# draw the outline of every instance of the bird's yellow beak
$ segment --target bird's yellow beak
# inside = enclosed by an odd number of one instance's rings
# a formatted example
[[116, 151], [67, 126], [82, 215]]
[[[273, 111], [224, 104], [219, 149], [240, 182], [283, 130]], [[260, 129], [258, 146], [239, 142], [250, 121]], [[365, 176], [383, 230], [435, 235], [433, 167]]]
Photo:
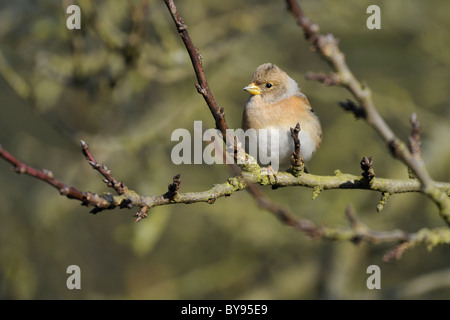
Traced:
[[248, 92], [253, 95], [257, 95], [261, 94], [260, 89], [255, 83], [251, 83], [242, 89]]

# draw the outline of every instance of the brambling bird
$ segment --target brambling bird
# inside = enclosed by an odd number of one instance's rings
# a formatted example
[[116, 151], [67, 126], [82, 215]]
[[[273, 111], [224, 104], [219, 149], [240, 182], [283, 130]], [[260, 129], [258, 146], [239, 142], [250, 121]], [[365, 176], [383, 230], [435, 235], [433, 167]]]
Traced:
[[[301, 145], [300, 152], [304, 162], [309, 161], [317, 150], [321, 142], [322, 134], [321, 126], [318, 118], [313, 111], [308, 100], [305, 95], [301, 93], [297, 82], [290, 77], [285, 72], [271, 62], [258, 66], [253, 75], [250, 84], [243, 89], [251, 94], [247, 102], [243, 113], [242, 128], [245, 131], [251, 128], [257, 131], [261, 129], [278, 130], [278, 147], [278, 156], [280, 168], [288, 168], [290, 164], [290, 160], [294, 149], [294, 142], [292, 138], [290, 128], [294, 128], [298, 122], [301, 129], [298, 135]], [[270, 142], [260, 140], [266, 140], [268, 136], [258, 135], [258, 146], [261, 146], [262, 141], [264, 146], [270, 145]]]

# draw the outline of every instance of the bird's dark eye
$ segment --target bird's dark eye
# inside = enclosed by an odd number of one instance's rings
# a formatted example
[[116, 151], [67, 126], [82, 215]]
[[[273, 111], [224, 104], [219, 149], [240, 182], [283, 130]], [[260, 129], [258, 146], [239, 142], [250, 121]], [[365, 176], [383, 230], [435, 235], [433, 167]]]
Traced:
[[270, 83], [266, 83], [266, 88], [271, 88], [272, 86], [272, 84]]

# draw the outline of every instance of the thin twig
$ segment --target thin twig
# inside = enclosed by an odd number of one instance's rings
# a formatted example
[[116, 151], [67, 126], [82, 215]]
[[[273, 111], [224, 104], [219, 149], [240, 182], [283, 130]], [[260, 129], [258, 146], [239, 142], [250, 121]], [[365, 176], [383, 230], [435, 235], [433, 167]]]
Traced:
[[294, 151], [291, 157], [291, 168], [294, 174], [294, 175], [298, 175], [300, 172], [304, 171], [304, 166], [303, 159], [301, 155], [301, 144], [298, 135], [301, 129], [300, 125], [298, 122], [294, 128], [290, 128], [291, 136], [294, 142]]
[[108, 187], [112, 187], [119, 195], [126, 193], [128, 189], [123, 182], [117, 180], [112, 176], [111, 172], [105, 164], [100, 165], [95, 159], [92, 155], [89, 150], [88, 145], [85, 141], [81, 140], [80, 142], [81, 144], [82, 152], [85, 157], [88, 161], [92, 168], [98, 171], [105, 179], [103, 180], [107, 185]]
[[421, 148], [420, 129], [420, 123], [416, 114], [417, 113], [413, 113], [410, 118], [410, 121], [412, 129], [411, 134], [408, 139], [409, 143], [409, 150], [413, 156], [419, 159], [421, 158], [422, 152]]
[[179, 34], [182, 39], [190, 58], [197, 78], [198, 84], [196, 84], [197, 91], [202, 95], [210, 110], [216, 122], [216, 128], [220, 130], [225, 140], [226, 137], [226, 129], [228, 129], [228, 125], [225, 119], [225, 116], [214, 97], [209, 86], [202, 64], [202, 58], [200, 53], [193, 43], [189, 34], [188, 29], [175, 4], [173, 0], [164, 0], [176, 25]]
[[74, 187], [66, 185], [54, 177], [52, 172], [46, 169], [39, 170], [27, 165], [17, 159], [11, 154], [0, 146], [0, 157], [12, 164], [14, 171], [20, 174], [25, 174], [34, 177], [47, 183], [58, 190], [60, 194], [70, 199], [75, 199], [81, 201], [84, 206], [93, 206], [99, 209], [111, 209], [116, 206], [110, 201], [110, 197], [106, 196], [99, 196], [98, 194], [90, 192], [83, 192]]
[[182, 175], [178, 174], [173, 177], [173, 181], [172, 183], [168, 185], [168, 191], [164, 196], [173, 201], [177, 195], [181, 181], [180, 176]]

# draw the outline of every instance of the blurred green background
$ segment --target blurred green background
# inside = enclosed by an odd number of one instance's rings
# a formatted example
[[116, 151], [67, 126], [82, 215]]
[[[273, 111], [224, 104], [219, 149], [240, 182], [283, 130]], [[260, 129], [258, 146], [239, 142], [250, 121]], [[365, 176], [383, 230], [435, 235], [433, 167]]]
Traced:
[[[408, 251], [400, 261], [382, 262], [382, 256], [392, 245], [355, 244], [312, 240], [279, 223], [272, 215], [258, 208], [253, 198], [244, 191], [218, 200], [213, 204], [173, 205], [151, 209], [149, 218], [134, 224], [134, 210], [118, 209], [91, 215], [86, 207], [60, 196], [57, 191], [37, 179], [16, 175], [5, 161], [0, 162], [0, 299], [369, 299], [450, 298], [450, 246], [441, 246], [429, 251], [422, 245]], [[101, 193], [108, 190], [98, 174], [92, 170], [80, 152], [79, 139], [86, 140], [98, 161], [106, 163], [116, 178], [143, 195], [164, 194], [175, 173], [181, 173], [181, 192], [202, 191], [225, 181], [232, 173], [223, 165], [173, 165], [169, 155], [176, 142], [170, 141], [171, 132], [179, 127], [193, 131], [193, 120], [202, 120], [205, 126], [214, 127], [214, 122], [201, 96], [194, 89], [195, 78], [190, 61], [163, 1], [23, 1], [0, 1], [0, 144], [30, 166], [51, 169], [57, 178], [82, 190]], [[377, 0], [305, 0], [300, 2], [308, 17], [341, 40], [340, 45], [357, 77], [370, 85], [378, 111], [404, 141], [410, 131], [409, 116], [415, 111], [421, 121], [424, 159], [434, 180], [449, 181], [450, 138], [450, 19], [450, 2], [446, 0]], [[309, 47], [282, 0], [176, 1], [196, 46], [201, 51], [209, 83], [220, 106], [224, 106], [229, 126], [237, 129], [248, 94], [242, 90], [259, 64], [274, 62], [296, 79], [322, 121], [324, 136], [321, 148], [308, 166], [314, 174], [330, 175], [336, 170], [360, 175], [359, 162], [363, 156], [373, 156], [375, 173], [380, 177], [407, 178], [406, 167], [390, 156], [380, 138], [365, 124], [339, 108], [337, 103], [351, 97], [346, 90], [304, 80], [306, 71], [328, 71], [328, 67]], [[421, 228], [444, 226], [435, 205], [421, 194], [393, 195], [381, 213], [377, 213], [378, 192], [336, 190], [323, 192], [314, 201], [308, 188], [263, 189], [275, 201], [290, 207], [298, 216], [308, 218], [320, 225], [346, 227], [345, 206], [352, 205], [359, 218], [375, 230], [401, 229], [411, 233]], [[66, 29], [66, 7], [73, 3], [81, 6], [81, 30]], [[372, 3], [381, 6], [381, 30], [366, 29], [366, 8]], [[81, 268], [81, 290], [66, 289], [66, 268], [73, 263]], [[368, 290], [366, 268], [373, 263], [381, 267], [381, 290]]]

